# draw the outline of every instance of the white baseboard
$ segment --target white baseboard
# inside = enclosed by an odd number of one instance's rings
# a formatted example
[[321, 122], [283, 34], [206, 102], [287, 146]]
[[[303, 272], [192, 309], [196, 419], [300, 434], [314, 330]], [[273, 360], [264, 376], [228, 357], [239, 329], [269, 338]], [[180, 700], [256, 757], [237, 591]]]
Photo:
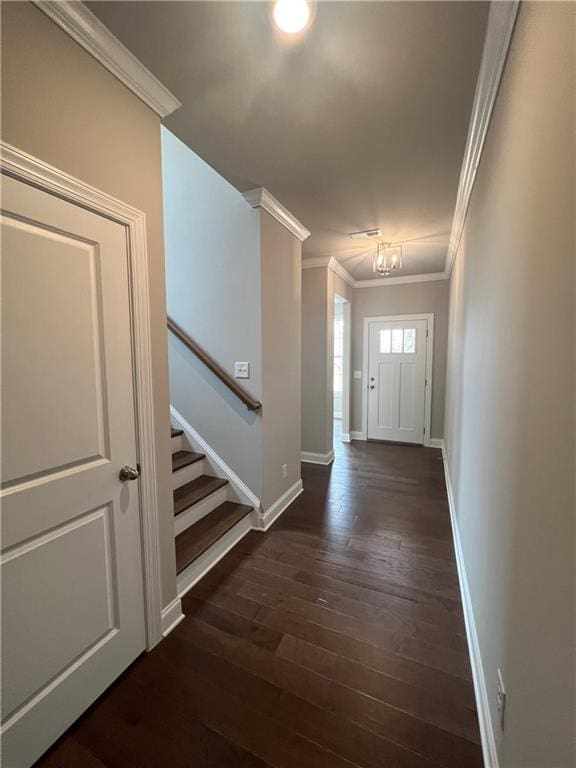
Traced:
[[303, 491], [302, 479], [299, 479], [259, 517], [259, 519], [254, 528], [260, 531], [266, 531], [279, 517], [288, 507]]
[[328, 465], [333, 462], [334, 458], [334, 451], [332, 450], [325, 454], [302, 451], [301, 456], [301, 461], [306, 463], [310, 463], [324, 465]]
[[350, 434], [351, 440], [360, 440], [364, 441], [366, 440], [366, 436], [365, 432], [361, 431], [351, 431]]
[[445, 445], [442, 440], [442, 451], [453, 538], [465, 623], [471, 665], [482, 746], [484, 764], [485, 768], [499, 768], [499, 764], [494, 731], [490, 714], [489, 701], [476, 626], [463, 553], [460, 539], [454, 499]]
[[162, 637], [165, 638], [185, 617], [182, 611], [181, 599], [177, 596], [169, 605], [162, 609], [161, 614], [161, 621]]
[[346, 443], [350, 443], [351, 441], [351, 437], [350, 433], [341, 433], [341, 441]]
[[443, 449], [444, 443], [443, 439], [441, 438], [430, 438], [428, 442], [428, 447]]
[[256, 510], [260, 510], [260, 501], [257, 497], [240, 478], [211, 447], [203, 438], [171, 404], [170, 411], [172, 419], [179, 429], [182, 429], [190, 445], [197, 451], [205, 454], [206, 458], [216, 476], [224, 478], [228, 480], [237, 501], [252, 507]]
[[207, 550], [195, 560], [185, 569], [177, 575], [177, 594], [180, 599], [233, 548], [252, 528], [251, 515], [247, 514]]

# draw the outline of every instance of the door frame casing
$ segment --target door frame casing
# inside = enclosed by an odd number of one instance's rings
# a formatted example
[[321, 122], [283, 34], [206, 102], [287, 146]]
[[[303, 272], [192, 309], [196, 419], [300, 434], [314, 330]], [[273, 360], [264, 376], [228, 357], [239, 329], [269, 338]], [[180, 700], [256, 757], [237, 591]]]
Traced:
[[[343, 376], [342, 399], [342, 442], [350, 442], [350, 402], [351, 354], [351, 301], [336, 292], [334, 295], [334, 302], [342, 303], [343, 309], [344, 329], [343, 352]], [[332, 366], [332, 385], [334, 374], [334, 366]], [[334, 340], [332, 337], [332, 342], [334, 346]]]
[[434, 313], [425, 313], [421, 314], [414, 314], [379, 316], [367, 316], [363, 318], [363, 373], [362, 404], [362, 440], [368, 440], [368, 403], [367, 399], [369, 372], [369, 339], [370, 327], [372, 323], [384, 322], [427, 321], [425, 376], [425, 390], [424, 425], [425, 431], [423, 445], [427, 447], [431, 446], [431, 436], [432, 384], [433, 360], [434, 328]]
[[132, 362], [135, 393], [135, 422], [137, 455], [141, 468], [139, 483], [140, 524], [147, 649], [149, 650], [162, 639], [159, 529], [159, 518], [156, 476], [156, 453], [150, 332], [149, 281], [145, 214], [62, 171], [5, 142], [0, 141], [0, 169], [2, 173], [77, 205], [124, 226], [126, 231], [129, 272], [128, 279], [133, 358]]

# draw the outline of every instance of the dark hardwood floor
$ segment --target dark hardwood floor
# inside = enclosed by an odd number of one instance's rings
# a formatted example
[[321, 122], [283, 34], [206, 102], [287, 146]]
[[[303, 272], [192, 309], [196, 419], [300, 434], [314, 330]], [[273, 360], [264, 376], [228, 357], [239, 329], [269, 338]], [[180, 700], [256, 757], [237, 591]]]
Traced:
[[43, 768], [145, 768], [176, 767], [261, 768], [397, 768], [481, 768], [482, 759], [440, 452], [432, 449], [357, 442], [345, 446], [336, 441], [336, 459], [332, 468], [303, 464], [304, 492], [266, 534], [252, 532], [183, 599], [186, 618], [154, 651], [139, 658], [38, 763]]

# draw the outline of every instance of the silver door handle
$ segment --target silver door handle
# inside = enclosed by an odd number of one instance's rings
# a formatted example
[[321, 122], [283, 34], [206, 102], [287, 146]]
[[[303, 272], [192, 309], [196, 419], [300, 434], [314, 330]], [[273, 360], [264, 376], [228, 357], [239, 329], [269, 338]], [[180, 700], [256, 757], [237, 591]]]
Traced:
[[371, 384], [370, 386], [369, 384], [369, 389], [373, 390], [375, 387], [375, 386]]
[[122, 482], [131, 481], [138, 479], [140, 475], [139, 469], [136, 469], [127, 465], [120, 470], [119, 474], [119, 478]]

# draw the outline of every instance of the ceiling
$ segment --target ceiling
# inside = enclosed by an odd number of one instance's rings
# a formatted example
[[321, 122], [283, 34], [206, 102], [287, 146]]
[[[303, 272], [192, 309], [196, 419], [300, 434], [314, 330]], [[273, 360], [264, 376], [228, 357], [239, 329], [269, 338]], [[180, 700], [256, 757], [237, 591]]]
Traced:
[[282, 35], [271, 26], [269, 2], [145, 2], [116, 0], [88, 2], [88, 6], [184, 105], [163, 121], [168, 128], [242, 192], [263, 185], [313, 233], [304, 244], [304, 257], [333, 256], [358, 280], [372, 278], [371, 241], [351, 241], [349, 232], [380, 227], [385, 241], [404, 243], [402, 275], [441, 272], [444, 264], [489, 6], [485, 2], [318, 2], [314, 24], [296, 39]]

